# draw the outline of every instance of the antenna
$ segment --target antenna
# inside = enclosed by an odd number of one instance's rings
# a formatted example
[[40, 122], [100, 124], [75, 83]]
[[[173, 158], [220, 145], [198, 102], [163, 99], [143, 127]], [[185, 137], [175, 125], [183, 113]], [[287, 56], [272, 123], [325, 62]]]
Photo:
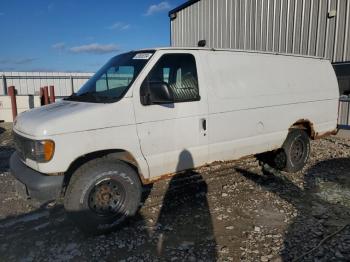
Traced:
[[199, 40], [198, 43], [198, 47], [205, 47], [206, 45], [206, 40]]

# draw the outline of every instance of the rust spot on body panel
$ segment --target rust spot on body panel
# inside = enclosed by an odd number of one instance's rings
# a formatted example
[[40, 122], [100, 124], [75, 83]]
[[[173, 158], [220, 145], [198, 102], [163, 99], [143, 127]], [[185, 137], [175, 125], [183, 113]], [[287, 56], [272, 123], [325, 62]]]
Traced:
[[187, 170], [184, 170], [184, 171], [171, 173], [165, 174], [157, 177], [151, 178], [144, 178], [141, 174], [141, 180], [144, 185], [151, 184], [161, 180], [167, 179], [172, 177], [179, 173], [181, 173], [185, 171]]
[[307, 132], [310, 137], [310, 138], [315, 139], [316, 133], [314, 129], [314, 125], [313, 124], [310, 120], [306, 119], [300, 119], [294, 123], [289, 129], [289, 130], [295, 128], [303, 129], [307, 131]]
[[[289, 130], [297, 128], [306, 130], [311, 139], [318, 139], [332, 135], [335, 135], [338, 131], [337, 129], [321, 133], [319, 133], [315, 132], [313, 123], [310, 120], [306, 119], [300, 119], [292, 125], [289, 129]], [[184, 173], [191, 170], [197, 169], [214, 164], [228, 162], [226, 161], [222, 161], [218, 160], [220, 161], [214, 161], [200, 166], [185, 170], [179, 171], [180, 172], [169, 173], [159, 176], [155, 177], [145, 178], [144, 176], [140, 175], [141, 182], [145, 185], [154, 183], [158, 181], [170, 178], [178, 174]], [[240, 161], [249, 158], [253, 157], [259, 153], [255, 153], [257, 154], [252, 154], [240, 157], [241, 158], [229, 160], [227, 161]], [[271, 146], [270, 152], [276, 150], [281, 147], [281, 145]], [[264, 153], [265, 152], [260, 152], [260, 153]]]
[[159, 176], [151, 178], [144, 178], [141, 174], [140, 176], [141, 180], [144, 185], [155, 183], [155, 182], [167, 179], [179, 174], [188, 172], [193, 170], [198, 169], [209, 166], [214, 164], [221, 163], [229, 162], [234, 161], [239, 161], [247, 159], [255, 156], [254, 154], [250, 154], [239, 158], [225, 161], [219, 161], [217, 160], [203, 165], [188, 169], [182, 170], [178, 172], [169, 173]]
[[315, 139], [319, 139], [332, 135], [336, 135], [338, 133], [338, 129], [335, 129], [333, 130], [321, 133], [316, 133], [315, 137], [313, 138]]
[[337, 134], [338, 130], [336, 129], [329, 131], [323, 132], [321, 133], [315, 132], [313, 123], [310, 120], [306, 119], [301, 119], [294, 123], [290, 129], [297, 128], [303, 129], [307, 131], [311, 139], [318, 139], [323, 138], [328, 136]]

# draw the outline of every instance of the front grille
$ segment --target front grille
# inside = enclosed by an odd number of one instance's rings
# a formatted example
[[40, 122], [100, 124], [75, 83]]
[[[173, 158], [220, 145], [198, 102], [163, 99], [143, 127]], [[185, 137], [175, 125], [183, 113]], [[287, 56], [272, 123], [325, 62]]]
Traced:
[[14, 132], [13, 135], [14, 139], [14, 143], [16, 151], [19, 156], [22, 160], [26, 160], [27, 156], [31, 149], [31, 140], [22, 136], [21, 136]]

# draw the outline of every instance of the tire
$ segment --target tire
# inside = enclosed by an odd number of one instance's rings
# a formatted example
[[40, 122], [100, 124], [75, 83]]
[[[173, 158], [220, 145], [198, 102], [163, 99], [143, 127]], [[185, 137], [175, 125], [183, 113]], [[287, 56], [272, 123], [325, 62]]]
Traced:
[[138, 209], [140, 204], [142, 189], [138, 175], [133, 168], [121, 161], [117, 160], [109, 160], [105, 158], [99, 158], [88, 162], [81, 166], [73, 175], [67, 188], [64, 200], [64, 206], [69, 218], [73, 220], [80, 229], [86, 233], [95, 235], [109, 232], [114, 230], [120, 226], [129, 217], [134, 216]]
[[310, 140], [308, 134], [304, 130], [300, 129], [294, 129], [290, 131], [281, 149], [277, 151], [274, 157], [274, 164], [277, 169], [291, 173], [295, 173], [303, 169], [304, 165], [305, 166], [310, 154]]

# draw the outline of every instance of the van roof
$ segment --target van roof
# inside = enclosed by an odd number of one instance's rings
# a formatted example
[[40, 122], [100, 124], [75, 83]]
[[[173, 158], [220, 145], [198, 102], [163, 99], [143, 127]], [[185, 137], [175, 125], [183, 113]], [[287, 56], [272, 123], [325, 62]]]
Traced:
[[266, 54], [275, 55], [288, 56], [305, 58], [309, 58], [323, 60], [327, 60], [326, 58], [322, 57], [313, 56], [297, 54], [281, 53], [277, 52], [261, 51], [253, 50], [233, 49], [216, 48], [198, 47], [158, 47], [156, 48], [151, 48], [136, 50], [134, 51], [139, 51], [160, 50], [199, 50], [212, 52], [223, 51], [233, 52], [248, 53]]

